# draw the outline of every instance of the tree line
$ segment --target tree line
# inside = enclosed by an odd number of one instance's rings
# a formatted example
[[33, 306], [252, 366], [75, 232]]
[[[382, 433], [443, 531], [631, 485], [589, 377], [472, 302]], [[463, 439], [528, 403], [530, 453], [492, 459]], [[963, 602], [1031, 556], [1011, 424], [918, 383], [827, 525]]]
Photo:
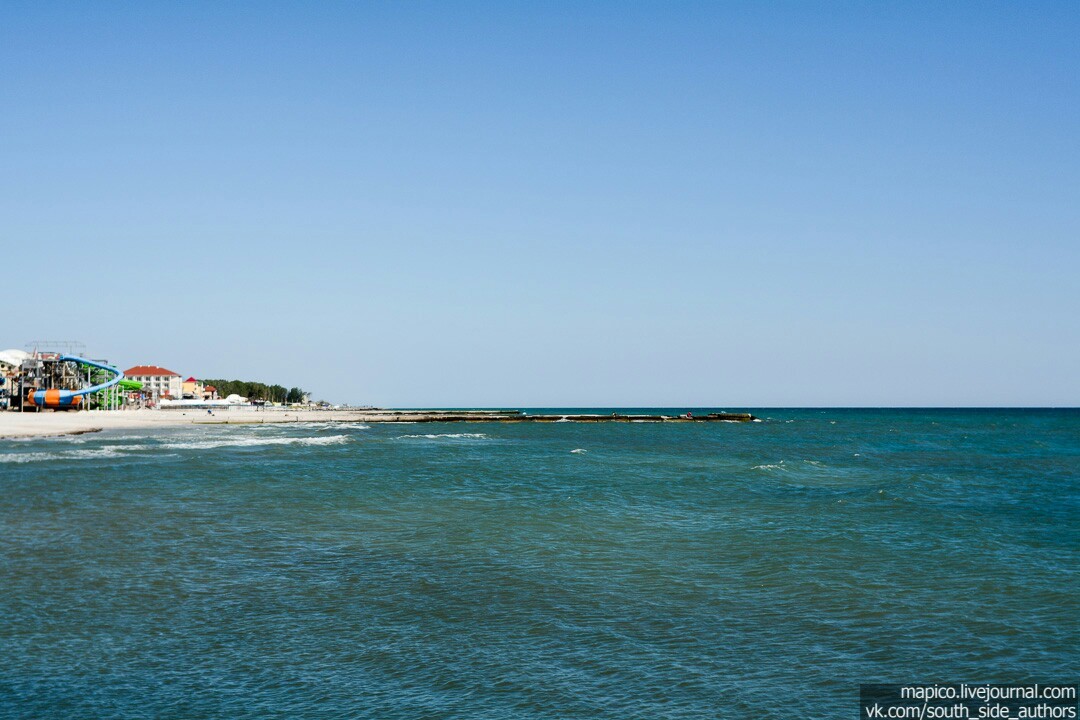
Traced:
[[217, 379], [205, 379], [201, 381], [204, 385], [211, 385], [215, 387], [219, 397], [224, 398], [234, 394], [253, 400], [261, 400], [282, 403], [296, 403], [303, 402], [306, 393], [299, 387], [287, 388], [277, 384], [269, 385], [264, 383], [252, 381]]

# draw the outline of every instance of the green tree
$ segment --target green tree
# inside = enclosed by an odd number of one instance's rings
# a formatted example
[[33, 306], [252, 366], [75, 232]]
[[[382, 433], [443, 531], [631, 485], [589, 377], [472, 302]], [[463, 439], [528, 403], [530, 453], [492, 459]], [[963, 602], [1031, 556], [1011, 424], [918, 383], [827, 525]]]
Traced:
[[295, 387], [290, 389], [278, 384], [271, 385], [256, 381], [217, 379], [206, 379], [201, 382], [207, 385], [212, 385], [216, 387], [220, 398], [224, 398], [232, 394], [236, 394], [251, 400], [263, 400], [281, 403], [288, 402], [302, 402], [305, 393], [302, 389]]

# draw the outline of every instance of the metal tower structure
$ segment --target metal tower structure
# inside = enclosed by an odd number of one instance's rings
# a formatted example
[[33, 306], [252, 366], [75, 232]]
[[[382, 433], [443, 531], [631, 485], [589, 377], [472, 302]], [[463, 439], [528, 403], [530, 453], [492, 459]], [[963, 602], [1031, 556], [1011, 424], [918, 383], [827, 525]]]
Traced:
[[35, 340], [23, 346], [34, 353], [41, 352], [57, 353], [63, 355], [83, 356], [85, 352], [85, 344], [81, 342], [72, 340]]

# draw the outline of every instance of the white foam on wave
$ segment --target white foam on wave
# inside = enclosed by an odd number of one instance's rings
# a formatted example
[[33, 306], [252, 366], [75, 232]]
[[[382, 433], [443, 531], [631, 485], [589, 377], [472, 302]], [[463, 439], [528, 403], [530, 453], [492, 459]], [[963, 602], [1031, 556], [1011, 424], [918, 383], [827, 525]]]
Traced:
[[82, 444], [87, 442], [86, 438], [79, 436], [74, 436], [67, 433], [62, 435], [24, 436], [18, 437], [4, 438], [4, 442], [17, 443], [27, 443], [42, 442], [72, 444]]
[[[305, 429], [326, 430], [324, 429], [345, 430], [365, 430], [370, 429], [369, 425], [358, 423], [342, 421], [325, 421], [321, 422], [304, 422], [301, 427]], [[273, 428], [274, 424], [266, 424]]]
[[780, 459], [779, 463], [769, 464], [763, 464], [752, 466], [752, 469], [767, 470], [780, 470], [784, 469], [784, 461]]
[[[254, 436], [206, 438], [187, 436], [164, 442], [143, 444], [112, 444], [94, 448], [72, 448], [68, 443], [47, 451], [25, 452], [0, 454], [0, 463], [17, 464], [39, 462], [148, 457], [176, 457], [175, 453], [162, 453], [161, 450], [202, 450], [229, 447], [288, 446], [329, 446], [349, 442], [351, 436], [344, 434], [308, 437], [268, 437], [260, 433]], [[147, 441], [152, 437], [124, 435], [111, 437], [98, 436], [94, 439], [112, 442], [128, 440]]]
[[266, 438], [247, 437], [243, 438], [227, 438], [208, 440], [196, 440], [181, 442], [163, 443], [157, 447], [169, 449], [210, 449], [224, 447], [254, 447], [259, 446], [284, 445], [321, 446], [339, 444], [349, 441], [347, 434], [321, 437], [288, 437]]
[[577, 448], [579, 449], [574, 449], [569, 452], [572, 454], [582, 454], [587, 453], [586, 449]]
[[483, 433], [442, 433], [440, 434], [411, 434], [398, 436], [398, 439], [486, 439], [487, 435]]
[[144, 435], [104, 435], [92, 436], [82, 440], [82, 442], [87, 442], [91, 440], [96, 440], [102, 442], [138, 441], [146, 441], [152, 439], [152, 435], [146, 434]]
[[88, 449], [62, 450], [54, 452], [13, 453], [0, 455], [0, 463], [13, 463], [17, 464], [55, 460], [77, 460], [125, 457], [128, 453], [121, 452], [121, 448], [115, 447], [102, 447], [104, 448]]

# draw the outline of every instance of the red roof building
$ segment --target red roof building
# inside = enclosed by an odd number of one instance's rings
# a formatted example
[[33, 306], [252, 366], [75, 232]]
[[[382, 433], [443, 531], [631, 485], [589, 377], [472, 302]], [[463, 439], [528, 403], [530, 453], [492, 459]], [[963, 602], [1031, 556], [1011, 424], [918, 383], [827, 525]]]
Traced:
[[131, 368], [124, 371], [125, 376], [130, 377], [167, 377], [174, 376], [179, 377], [179, 374], [164, 368], [156, 366], [144, 366], [140, 365]]
[[128, 369], [123, 372], [127, 378], [144, 383], [142, 391], [151, 401], [156, 403], [159, 398], [171, 398], [178, 399], [182, 397], [182, 390], [181, 375], [172, 371], [158, 366], [146, 365], [140, 365]]

